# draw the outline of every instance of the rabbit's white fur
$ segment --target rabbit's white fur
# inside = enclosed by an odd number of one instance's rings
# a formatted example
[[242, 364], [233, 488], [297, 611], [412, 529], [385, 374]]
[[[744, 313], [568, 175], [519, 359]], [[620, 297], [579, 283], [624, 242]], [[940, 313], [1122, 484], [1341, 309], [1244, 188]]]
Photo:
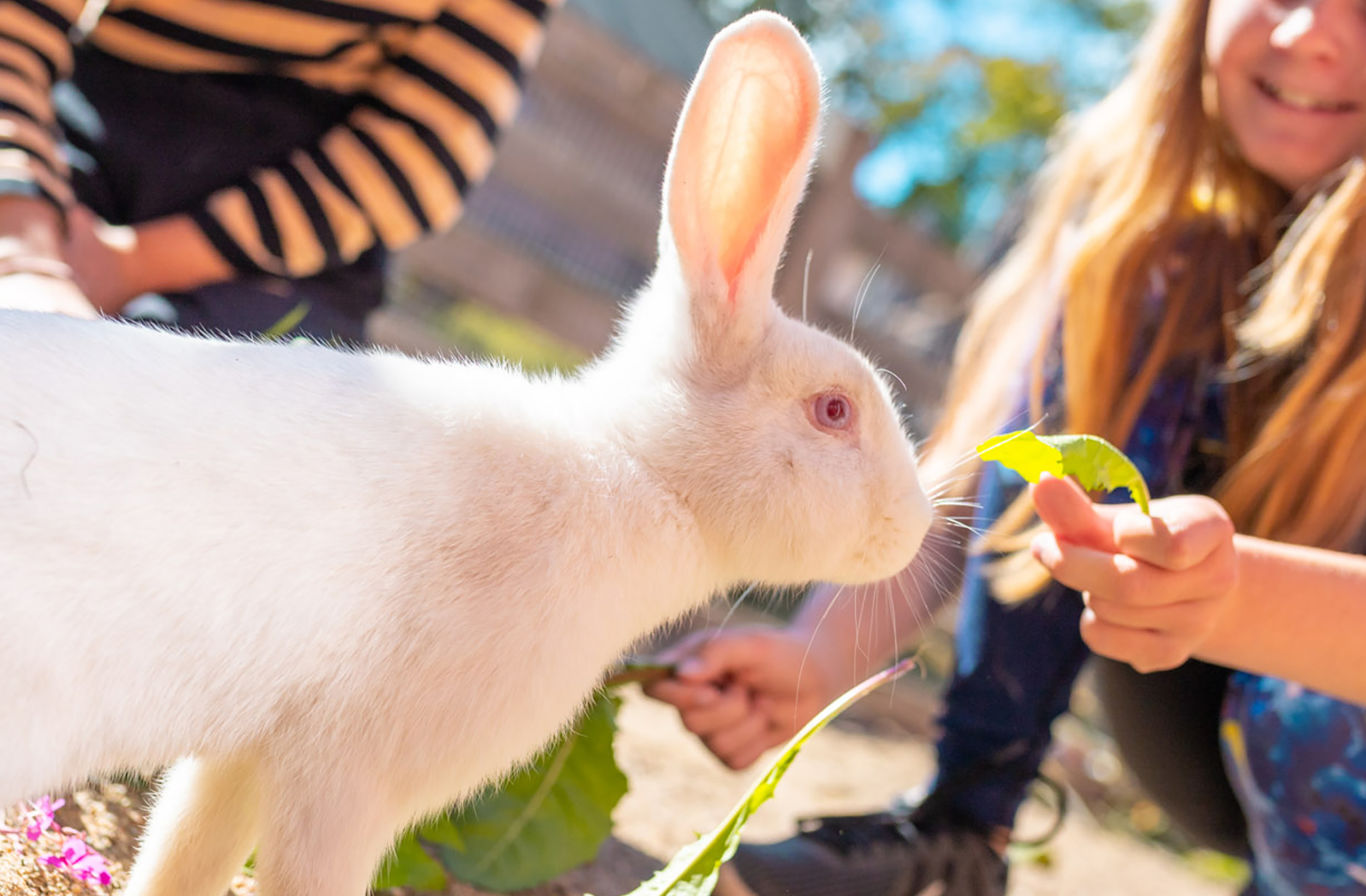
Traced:
[[[811, 162], [820, 112], [819, 76], [800, 36], [779, 16], [755, 13], [715, 39], [686, 104], [668, 168], [659, 266], [608, 353], [575, 377], [531, 379], [503, 366], [419, 361], [392, 354], [191, 338], [132, 325], [17, 312], [0, 315], [0, 805], [118, 768], [150, 771], [180, 758], [163, 786], [128, 892], [137, 896], [216, 896], [255, 844], [262, 896], [359, 896], [399, 829], [505, 772], [566, 724], [617, 656], [643, 634], [737, 582], [871, 581], [902, 569], [918, 548], [931, 512], [887, 390], [863, 358], [839, 341], [782, 315], [771, 298], [774, 274]], [[835, 391], [851, 399], [854, 419], [843, 429], [813, 413], [815, 397]]]

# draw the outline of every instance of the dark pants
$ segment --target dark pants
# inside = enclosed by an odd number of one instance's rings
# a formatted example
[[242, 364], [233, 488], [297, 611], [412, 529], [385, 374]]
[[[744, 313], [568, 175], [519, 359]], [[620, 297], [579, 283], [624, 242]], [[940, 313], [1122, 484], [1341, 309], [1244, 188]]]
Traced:
[[[91, 48], [78, 47], [73, 79], [54, 90], [58, 117], [67, 141], [76, 198], [110, 223], [131, 224], [191, 209], [212, 192], [235, 182], [256, 167], [282, 161], [294, 147], [310, 144], [349, 113], [354, 100], [286, 79], [265, 76], [159, 72], [128, 64]], [[243, 335], [262, 333], [302, 308], [308, 311], [292, 332], [326, 341], [361, 342], [365, 316], [381, 302], [386, 252], [378, 246], [348, 265], [298, 280], [252, 275], [165, 297], [175, 311], [174, 327]]]
[[[949, 810], [988, 827], [1010, 827], [1050, 743], [1050, 723], [1068, 708], [1075, 680], [1091, 656], [1078, 631], [1082, 604], [1077, 594], [1057, 586], [1022, 604], [1007, 607], [990, 596], [981, 573], [982, 557], [970, 560], [956, 629], [957, 665], [946, 698], [940, 739], [938, 788]], [[1195, 661], [1170, 672], [1142, 676], [1125, 664], [1096, 658], [1098, 685], [1120, 752], [1140, 785], [1165, 809], [1176, 825], [1199, 844], [1237, 855], [1247, 854], [1246, 823], [1222, 765], [1218, 735], [1220, 709], [1229, 671]], [[994, 519], [1014, 490], [1001, 482], [998, 464], [984, 466], [981, 521]]]

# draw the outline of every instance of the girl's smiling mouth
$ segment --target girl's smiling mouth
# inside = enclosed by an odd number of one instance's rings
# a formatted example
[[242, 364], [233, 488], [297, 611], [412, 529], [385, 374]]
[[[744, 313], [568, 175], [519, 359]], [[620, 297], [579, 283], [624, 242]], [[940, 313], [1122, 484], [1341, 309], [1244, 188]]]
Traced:
[[1264, 77], [1258, 76], [1253, 79], [1256, 87], [1261, 94], [1277, 104], [1299, 112], [1341, 114], [1356, 112], [1359, 107], [1357, 103], [1346, 100], [1337, 100], [1320, 98], [1307, 93], [1282, 87]]

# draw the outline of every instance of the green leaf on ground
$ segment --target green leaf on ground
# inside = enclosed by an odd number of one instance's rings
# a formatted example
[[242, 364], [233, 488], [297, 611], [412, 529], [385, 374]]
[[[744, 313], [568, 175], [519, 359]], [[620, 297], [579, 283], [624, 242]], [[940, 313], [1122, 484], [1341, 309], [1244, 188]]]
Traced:
[[527, 765], [466, 804], [408, 833], [373, 885], [375, 889], [404, 886], [419, 889], [445, 889], [448, 876], [489, 891], [506, 892], [537, 885], [594, 858], [612, 829], [611, 812], [627, 789], [627, 779], [615, 762], [613, 739], [618, 699], [603, 693], [571, 731]]
[[1105, 439], [1092, 435], [1038, 436], [1026, 429], [997, 436], [978, 445], [976, 451], [981, 459], [998, 461], [1031, 482], [1037, 482], [1044, 472], [1059, 477], [1071, 475], [1088, 491], [1125, 488], [1144, 513], [1149, 513], [1149, 490], [1140, 472], [1126, 455]]
[[784, 775], [802, 747], [813, 735], [853, 703], [878, 687], [902, 675], [912, 667], [914, 661], [907, 659], [852, 688], [823, 710], [790, 740], [780, 755], [719, 826], [683, 849], [660, 871], [626, 896], [709, 896], [717, 880], [721, 865], [732, 856], [738, 844], [743, 826], [755, 810], [772, 796], [779, 781]]

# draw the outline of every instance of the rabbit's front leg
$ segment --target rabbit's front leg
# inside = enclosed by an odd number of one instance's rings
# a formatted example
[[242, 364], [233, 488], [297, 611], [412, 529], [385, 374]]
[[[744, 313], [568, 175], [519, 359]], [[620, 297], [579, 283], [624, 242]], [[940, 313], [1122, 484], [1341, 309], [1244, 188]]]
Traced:
[[386, 804], [373, 779], [375, 770], [358, 772], [348, 780], [338, 775], [325, 782], [294, 779], [284, 792], [284, 797], [270, 806], [256, 859], [256, 881], [260, 896], [364, 896], [384, 855], [391, 847], [405, 820]]
[[192, 757], [178, 761], [164, 777], [124, 896], [217, 896], [227, 889], [234, 874], [241, 869], [259, 834], [261, 819], [261, 796], [259, 767], [249, 759], [216, 759]]

